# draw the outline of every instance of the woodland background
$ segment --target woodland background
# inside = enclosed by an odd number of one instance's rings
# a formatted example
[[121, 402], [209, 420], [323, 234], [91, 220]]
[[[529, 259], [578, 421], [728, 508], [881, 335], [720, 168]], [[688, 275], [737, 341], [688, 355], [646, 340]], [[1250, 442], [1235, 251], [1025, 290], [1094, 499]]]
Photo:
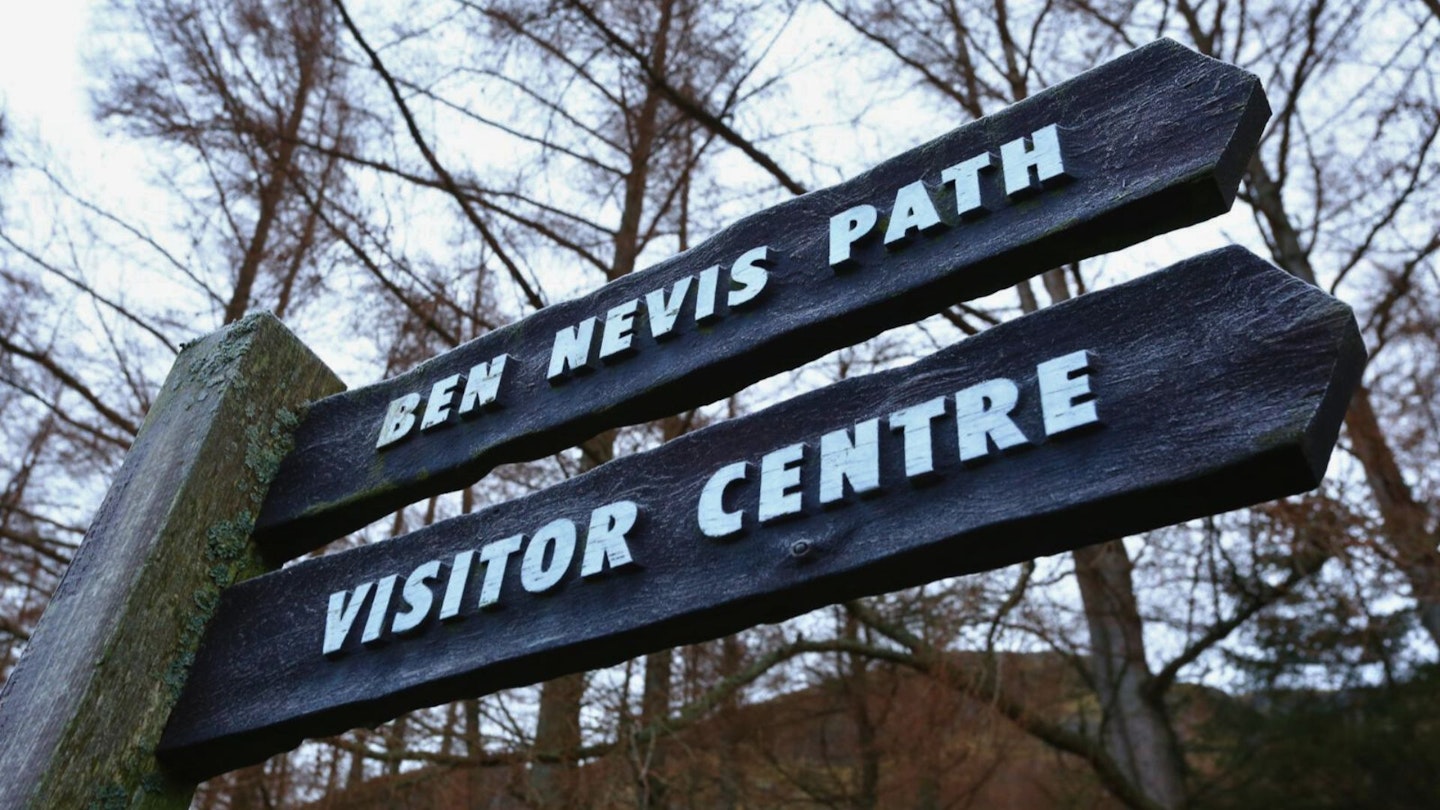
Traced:
[[383, 3], [306, 0], [114, 0], [97, 12], [91, 37], [93, 110], [117, 156], [140, 157], [145, 185], [117, 197], [100, 191], [32, 136], [0, 123], [0, 611], [0, 675], [12, 668], [180, 345], [256, 309], [271, 309], [355, 386], [381, 378], [496, 327], [683, 250], [742, 215], [824, 185], [1162, 35], [1246, 68], [1262, 78], [1275, 113], [1232, 213], [1213, 225], [1074, 265], [828, 357], [701, 410], [602, 436], [557, 457], [500, 469], [467, 490], [415, 505], [339, 544], [373, 542], [526, 492], [796, 391], [913, 359], [999, 322], [1232, 240], [1353, 305], [1373, 359], [1319, 491], [998, 571], [848, 604], [605, 670], [443, 706], [320, 742], [204, 785], [199, 808], [412, 806], [698, 808], [1440, 806], [1440, 442], [1440, 273], [1440, 166], [1432, 150], [1440, 127], [1440, 4], [1433, 0], [1268, 2], [1237, 0], [669, 0]]

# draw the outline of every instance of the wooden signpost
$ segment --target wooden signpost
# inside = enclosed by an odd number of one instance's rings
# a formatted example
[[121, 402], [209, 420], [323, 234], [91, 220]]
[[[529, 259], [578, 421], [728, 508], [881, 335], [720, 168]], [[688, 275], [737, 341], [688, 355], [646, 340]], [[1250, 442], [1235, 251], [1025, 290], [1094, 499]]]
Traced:
[[[845, 184], [803, 196], [735, 224], [696, 249], [494, 332], [389, 381], [329, 398], [336, 381], [272, 319], [250, 320], [185, 351], [0, 701], [0, 806], [180, 806], [192, 781], [259, 760], [311, 737], [382, 722], [411, 709], [536, 681], [790, 617], [832, 602], [991, 568], [1305, 490], [1318, 484], [1366, 358], [1349, 308], [1235, 247], [992, 328], [906, 368], [855, 378], [613, 462], [546, 490], [386, 542], [317, 558], [234, 584], [419, 498], [471, 484], [496, 464], [557, 452], [603, 430], [705, 404], [770, 374], [1070, 261], [1121, 247], [1228, 210], [1269, 112], [1256, 78], [1162, 40], [904, 154]], [[296, 408], [309, 401], [290, 454], [278, 462]], [[15, 732], [38, 726], [35, 744]]]
[[584, 298], [554, 305], [382, 383], [321, 400], [311, 411], [260, 515], [256, 541], [273, 561], [293, 558], [416, 500], [470, 484], [497, 464], [556, 453], [604, 430], [700, 406], [805, 361], [1063, 264], [1125, 246], [1227, 211], [1270, 111], [1256, 77], [1163, 39], [897, 157], [846, 183], [802, 196], [736, 223], [693, 250], [609, 284]]
[[988, 330], [905, 368], [854, 378], [614, 462], [533, 495], [440, 523], [395, 540], [306, 561], [228, 589], [162, 743], [162, 755], [181, 771], [200, 778], [287, 749], [302, 739], [380, 722], [408, 710], [619, 662], [660, 648], [711, 638], [843, 600], [1000, 566], [1309, 489], [1321, 478], [1365, 357], [1350, 309], [1239, 248], [1229, 248]]
[[296, 413], [309, 401], [343, 388], [338, 379], [272, 315], [255, 314], [186, 347], [180, 354], [20, 660], [0, 691], [0, 808], [186, 807], [194, 784], [176, 780], [157, 763], [154, 750], [223, 587], [264, 569], [247, 537], [274, 470], [289, 447]]

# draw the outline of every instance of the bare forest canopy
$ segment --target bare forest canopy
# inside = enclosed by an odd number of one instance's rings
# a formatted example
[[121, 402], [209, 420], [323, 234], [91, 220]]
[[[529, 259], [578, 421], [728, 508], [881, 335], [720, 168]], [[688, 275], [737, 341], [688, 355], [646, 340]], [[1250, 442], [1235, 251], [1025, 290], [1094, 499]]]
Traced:
[[[1371, 359], [1322, 486], [1312, 493], [978, 574], [870, 598], [545, 684], [447, 704], [321, 741], [205, 784], [198, 807], [504, 806], [557, 808], [1098, 806], [1102, 807], [1433, 806], [1440, 623], [1440, 270], [1440, 173], [1432, 148], [1440, 127], [1440, 6], [1428, 1], [1236, 3], [1215, 0], [911, 2], [668, 0], [366, 4], [316, 1], [114, 0], [97, 10], [90, 42], [93, 109], [104, 139], [97, 155], [63, 156], [8, 114], [0, 123], [0, 673], [11, 671], [180, 347], [255, 310], [271, 310], [355, 386], [399, 374], [438, 354], [681, 254], [753, 212], [822, 188], [1163, 36], [1255, 74], [1273, 110], [1231, 212], [1212, 224], [1054, 269], [971, 302], [935, 301], [927, 321], [884, 333], [712, 404], [601, 435], [543, 460], [498, 466], [477, 484], [392, 512], [332, 547], [366, 545], [533, 493], [590, 469], [830, 382], [904, 365], [1009, 320], [1234, 241], [1352, 306]], [[1156, 310], [1185, 311], [1200, 301], [1152, 300]]]

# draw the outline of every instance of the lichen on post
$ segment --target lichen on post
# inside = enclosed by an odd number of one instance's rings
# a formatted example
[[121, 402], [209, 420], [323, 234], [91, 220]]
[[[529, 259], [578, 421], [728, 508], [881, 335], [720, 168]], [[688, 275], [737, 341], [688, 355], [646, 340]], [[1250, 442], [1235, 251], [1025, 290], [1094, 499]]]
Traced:
[[337, 377], [271, 314], [253, 314], [186, 347], [180, 354], [17, 667], [0, 694], [0, 807], [186, 807], [195, 786], [167, 775], [154, 758], [155, 748], [222, 589], [267, 568], [249, 540], [255, 517], [304, 408], [315, 399], [344, 389]]

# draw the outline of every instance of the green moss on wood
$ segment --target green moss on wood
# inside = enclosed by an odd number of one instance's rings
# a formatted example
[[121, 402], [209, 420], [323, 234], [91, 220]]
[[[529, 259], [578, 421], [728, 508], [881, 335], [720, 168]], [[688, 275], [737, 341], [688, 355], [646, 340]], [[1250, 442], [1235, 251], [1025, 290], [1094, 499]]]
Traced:
[[96, 788], [94, 796], [87, 806], [87, 810], [125, 810], [128, 806], [128, 794], [122, 786], [115, 784], [109, 784]]
[[[111, 543], [143, 550], [143, 566], [124, 575], [123, 596], [108, 604], [105, 613], [111, 620], [82, 677], [70, 676], [76, 711], [57, 721], [56, 744], [31, 793], [32, 805], [108, 808], [184, 808], [195, 786], [173, 778], [159, 765], [154, 753], [224, 588], [266, 569], [249, 539], [269, 485], [287, 451], [305, 401], [340, 390], [339, 381], [268, 315], [252, 316], [184, 348], [147, 418], [114, 492], [128, 493], [92, 531], [115, 536]], [[103, 716], [87, 711], [100, 697], [112, 708]], [[128, 487], [126, 479], [147, 487]]]

